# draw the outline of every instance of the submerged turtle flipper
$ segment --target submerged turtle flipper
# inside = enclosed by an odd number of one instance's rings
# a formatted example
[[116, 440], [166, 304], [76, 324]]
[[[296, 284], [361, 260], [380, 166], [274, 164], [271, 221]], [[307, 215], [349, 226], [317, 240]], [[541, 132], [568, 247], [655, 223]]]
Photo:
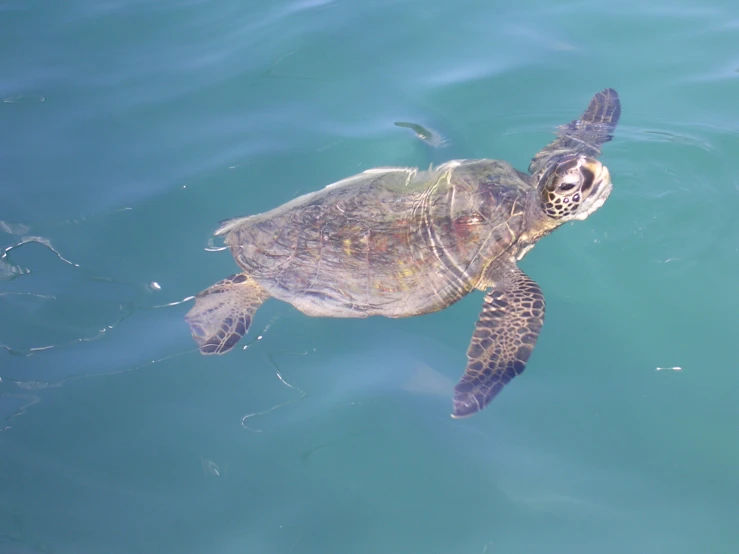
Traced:
[[620, 116], [621, 110], [620, 101], [617, 93], [614, 89], [608, 88], [596, 93], [581, 118], [561, 126], [557, 130], [558, 138], [537, 153], [532, 160], [529, 167], [529, 173], [535, 174], [546, 166], [548, 161], [553, 157], [565, 153], [573, 153], [596, 157], [600, 154], [600, 149], [603, 144], [611, 140]]
[[218, 282], [197, 295], [195, 304], [184, 318], [190, 326], [192, 335], [203, 354], [223, 354], [231, 350], [246, 333], [257, 309], [269, 296], [259, 284], [245, 274], [236, 274]]
[[454, 390], [453, 409], [452, 417], [459, 418], [469, 416], [483, 409], [508, 382], [522, 372], [533, 349], [543, 324], [545, 304], [543, 295], [538, 285], [515, 266], [496, 271], [489, 280], [495, 287], [487, 293], [467, 354], [468, 360], [466, 371]]

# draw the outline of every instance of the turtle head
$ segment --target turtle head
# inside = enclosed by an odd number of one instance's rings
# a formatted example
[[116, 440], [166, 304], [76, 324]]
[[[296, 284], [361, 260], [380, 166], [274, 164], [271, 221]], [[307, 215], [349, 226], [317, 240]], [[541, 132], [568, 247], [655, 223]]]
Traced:
[[561, 223], [571, 220], [584, 220], [604, 203], [611, 191], [612, 185], [608, 168], [594, 158], [582, 155], [570, 155], [551, 162], [540, 175], [538, 183], [540, 194], [541, 208], [548, 217]]

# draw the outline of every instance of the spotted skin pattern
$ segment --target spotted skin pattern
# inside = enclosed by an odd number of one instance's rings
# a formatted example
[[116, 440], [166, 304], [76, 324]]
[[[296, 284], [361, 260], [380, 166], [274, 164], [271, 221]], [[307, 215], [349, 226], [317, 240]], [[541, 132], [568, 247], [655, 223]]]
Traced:
[[596, 159], [603, 144], [611, 140], [621, 109], [617, 93], [611, 88], [596, 93], [581, 118], [557, 128], [558, 137], [534, 156], [526, 174], [503, 160], [454, 160], [424, 171], [413, 168], [380, 168], [368, 170], [291, 201], [268, 212], [225, 221], [217, 231], [244, 273], [229, 277], [198, 294], [186, 319], [202, 354], [222, 354], [232, 349], [246, 332], [257, 309], [269, 297], [286, 302], [309, 316], [355, 318], [378, 316], [397, 318], [430, 313], [446, 308], [475, 290], [485, 291], [485, 299], [467, 353], [467, 368], [454, 390], [452, 418], [467, 417], [485, 408], [507, 383], [524, 371], [543, 325], [545, 305], [540, 287], [516, 265], [536, 243], [565, 222], [584, 219], [603, 205], [612, 188], [609, 170]]
[[510, 380], [522, 373], [533, 350], [544, 321], [545, 301], [539, 285], [515, 267], [504, 269], [501, 277], [486, 295], [467, 354], [468, 360], [466, 371], [454, 390], [452, 417], [457, 418], [467, 417], [484, 408]]

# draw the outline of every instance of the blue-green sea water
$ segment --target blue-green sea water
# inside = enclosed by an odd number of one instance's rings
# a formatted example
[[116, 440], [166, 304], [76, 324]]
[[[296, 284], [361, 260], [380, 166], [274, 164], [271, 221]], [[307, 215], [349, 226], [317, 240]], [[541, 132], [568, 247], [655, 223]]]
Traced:
[[[581, 1], [385, 0], [1, 0], [0, 10], [0, 383], [0, 553], [200, 553], [679, 554], [739, 552], [739, 369], [735, 343], [739, 326], [739, 7], [734, 0]], [[520, 266], [540, 284], [547, 299], [547, 320], [527, 369], [482, 412], [467, 420], [450, 419], [452, 388], [464, 369], [466, 351], [483, 295], [474, 293], [445, 311], [413, 319], [311, 319], [279, 301], [266, 302], [241, 346], [224, 357], [200, 356], [183, 319], [195, 293], [237, 270], [229, 252], [215, 251], [209, 237], [222, 219], [259, 212], [368, 168], [393, 165], [426, 167], [449, 159], [486, 157], [506, 159], [522, 170], [558, 125], [579, 116], [594, 93], [608, 86], [619, 90], [624, 111], [614, 139], [602, 151], [615, 185], [606, 205], [584, 222], [570, 223], [540, 242]], [[432, 129], [436, 144], [421, 141], [401, 120]]]

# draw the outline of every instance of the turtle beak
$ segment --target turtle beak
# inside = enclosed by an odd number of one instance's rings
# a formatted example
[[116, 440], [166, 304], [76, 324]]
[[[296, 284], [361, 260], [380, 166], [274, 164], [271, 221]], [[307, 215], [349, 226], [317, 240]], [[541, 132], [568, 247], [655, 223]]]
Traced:
[[608, 168], [597, 160], [593, 159], [586, 159], [581, 166], [585, 178], [581, 190], [583, 197], [582, 207], [575, 219], [584, 219], [603, 205], [612, 190], [612, 184]]
[[592, 184], [596, 185], [603, 180], [604, 176], [608, 181], [608, 170], [602, 163], [595, 159], [587, 159], [580, 164], [585, 177], [585, 183], [583, 184], [583, 188], [589, 188]]
[[584, 182], [582, 186], [582, 192], [587, 195], [598, 196], [607, 189], [610, 191], [611, 185], [610, 173], [607, 167], [597, 160], [593, 159], [587, 159], [582, 163], [582, 167], [584, 175]]

